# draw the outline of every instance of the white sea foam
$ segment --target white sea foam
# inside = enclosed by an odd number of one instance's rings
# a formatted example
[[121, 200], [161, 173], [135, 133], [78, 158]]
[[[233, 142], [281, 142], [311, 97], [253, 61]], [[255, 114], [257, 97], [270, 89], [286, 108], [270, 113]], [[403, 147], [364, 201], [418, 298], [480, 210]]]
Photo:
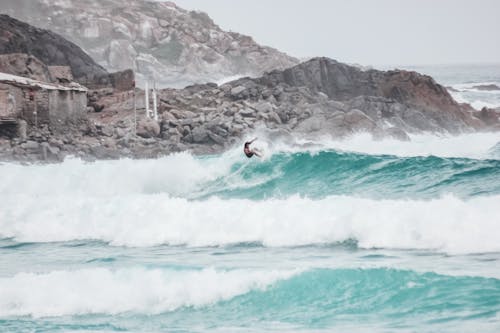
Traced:
[[456, 101], [460, 103], [467, 103], [471, 105], [475, 110], [480, 110], [484, 107], [491, 108], [495, 108], [500, 107], [500, 91], [496, 90], [480, 90], [474, 87], [481, 85], [488, 85], [492, 84], [495, 85], [500, 86], [499, 82], [483, 82], [479, 83], [456, 84], [451, 87], [455, 90], [449, 90], [449, 92]]
[[496, 108], [500, 107], [500, 102], [494, 103], [493, 101], [489, 100], [489, 101], [482, 99], [480, 99], [476, 96], [475, 96], [471, 98], [466, 98], [462, 92], [451, 92], [452, 97], [459, 103], [465, 103], [470, 104], [470, 106], [476, 110], [480, 110], [484, 108], [484, 107], [493, 109]]
[[332, 196], [318, 201], [295, 196], [284, 200], [270, 199], [262, 201], [211, 198], [204, 201], [191, 201], [180, 198], [171, 198], [166, 194], [149, 195], [133, 194], [103, 198], [95, 198], [78, 195], [69, 196], [57, 195], [46, 197], [34, 197], [26, 195], [15, 195], [2, 198], [3, 208], [0, 212], [0, 237], [11, 237], [19, 241], [38, 242], [66, 241], [80, 239], [96, 239], [119, 245], [144, 247], [162, 244], [197, 246], [214, 246], [245, 242], [259, 242], [269, 247], [332, 243], [355, 239], [361, 248], [433, 249], [453, 253], [472, 253], [500, 251], [500, 234], [498, 230], [498, 217], [500, 213], [500, 196], [480, 197], [465, 201], [452, 196], [427, 201], [413, 200], [374, 200], [343, 196]]
[[[499, 196], [477, 198], [465, 201], [449, 196], [430, 201], [408, 200], [373, 200], [350, 197], [328, 197], [319, 201], [293, 197], [283, 200], [269, 199], [265, 201], [208, 199], [204, 201], [186, 200], [207, 181], [230, 175], [235, 163], [259, 163], [258, 159], [245, 159], [238, 147], [222, 155], [197, 159], [186, 152], [155, 160], [133, 160], [103, 161], [89, 164], [76, 159], [66, 160], [63, 164], [22, 166], [15, 164], [0, 164], [0, 237], [12, 237], [21, 241], [45, 242], [81, 239], [99, 239], [116, 245], [147, 246], [159, 244], [186, 244], [190, 246], [220, 245], [243, 242], [261, 242], [267, 246], [289, 246], [343, 241], [350, 238], [356, 239], [362, 247], [438, 249], [457, 253], [500, 251], [500, 239], [497, 222], [500, 215]], [[413, 136], [411, 143], [392, 140], [374, 141], [367, 135], [357, 135], [349, 140], [323, 142], [311, 148], [274, 145], [267, 147], [275, 153], [287, 150], [319, 150], [327, 148], [373, 154], [390, 154], [404, 156], [434, 155], [456, 157], [492, 157], [486, 152], [499, 141], [498, 134], [484, 133], [451, 137], [438, 137], [430, 135]]]
[[[146, 194], [167, 193], [173, 196], [186, 196], [193, 191], [198, 190], [199, 185], [230, 174], [231, 168], [237, 163], [244, 165], [248, 163], [258, 163], [257, 159], [250, 160], [243, 156], [241, 147], [236, 147], [221, 155], [210, 157], [198, 158], [184, 152], [153, 160], [135, 160], [125, 159], [113, 161], [102, 161], [87, 163], [75, 158], [65, 160], [62, 164], [22, 166], [18, 164], [0, 163], [0, 173], [2, 177], [0, 184], [0, 195], [25, 194], [32, 196], [86, 194], [96, 196], [117, 195], [131, 193], [142, 193]], [[376, 141], [368, 134], [358, 134], [344, 140], [325, 140], [313, 142], [297, 139], [296, 143], [284, 142], [273, 142], [261, 136], [259, 143], [266, 153], [268, 159], [272, 154], [303, 151], [320, 151], [326, 149], [371, 154], [383, 154], [407, 157], [432, 155], [444, 157], [485, 158], [497, 158], [490, 151], [500, 140], [499, 133], [477, 133], [456, 136], [412, 135], [412, 141], [407, 142], [391, 139]]]
[[175, 196], [187, 193], [197, 185], [205, 181], [209, 181], [228, 173], [231, 165], [241, 157], [239, 152], [231, 151], [218, 158], [196, 158], [186, 152], [175, 154], [155, 160], [134, 160], [126, 159], [111, 161], [100, 161], [93, 163], [87, 163], [79, 159], [67, 159], [61, 164], [23, 166], [18, 164], [0, 164], [0, 172], [3, 176], [0, 185], [0, 195], [7, 195], [17, 193], [22, 193], [40, 196], [56, 194], [83, 194], [88, 193], [94, 196], [126, 194], [127, 193], [147, 193], [152, 194], [166, 191], [170, 194]]
[[476, 88], [480, 86], [494, 85], [500, 87], [500, 82], [492, 81], [487, 81], [487, 82], [465, 83], [456, 84], [452, 85], [452, 88], [459, 91], [464, 92], [466, 91], [477, 92], [488, 94], [488, 93], [492, 94], [496, 94], [500, 93], [500, 91], [498, 90], [483, 90]]
[[330, 149], [376, 155], [393, 155], [403, 157], [430, 156], [436, 156], [448, 158], [464, 158], [483, 159], [494, 158], [488, 151], [500, 141], [500, 133], [480, 133], [463, 134], [459, 136], [427, 134], [410, 135], [411, 141], [403, 141], [394, 139], [374, 140], [370, 134], [366, 133], [361, 133], [353, 135], [345, 139], [339, 140], [324, 139], [318, 142], [302, 140], [297, 140], [298, 145], [292, 146], [280, 143], [274, 145], [275, 151], [299, 151], [303, 150], [320, 151], [326, 149]]
[[300, 272], [296, 270], [278, 271], [239, 270], [229, 271], [222, 271], [209, 268], [198, 271], [148, 270], [141, 268], [112, 270], [100, 268], [71, 271], [54, 271], [42, 274], [20, 273], [12, 277], [0, 278], [0, 317], [19, 316], [28, 316], [39, 317], [90, 314], [115, 314], [127, 312], [150, 314], [162, 313], [190, 306], [199, 307], [230, 299], [253, 290], [263, 290], [278, 280], [286, 279]]
[[238, 74], [240, 75], [236, 75], [225, 77], [220, 79], [215, 83], [220, 86], [230, 82], [233, 81], [237, 80], [244, 77], [250, 77], [253, 75], [249, 74]]
[[492, 109], [500, 107], [500, 104], [495, 103], [491, 103], [479, 100], [474, 100], [470, 103], [473, 108], [477, 110], [480, 110], [486, 107]]

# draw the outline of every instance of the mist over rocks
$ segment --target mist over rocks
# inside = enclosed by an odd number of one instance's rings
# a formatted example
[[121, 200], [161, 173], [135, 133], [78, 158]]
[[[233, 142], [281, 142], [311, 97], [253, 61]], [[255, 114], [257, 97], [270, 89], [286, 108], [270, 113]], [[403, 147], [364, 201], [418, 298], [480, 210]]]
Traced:
[[272, 48], [259, 45], [250, 37], [234, 32], [226, 32], [216, 25], [208, 15], [202, 12], [185, 10], [170, 2], [161, 2], [142, 0], [108, 0], [104, 1], [94, 0], [2, 0], [1, 11], [36, 26], [52, 30], [83, 48], [95, 61], [111, 72], [131, 69], [135, 71], [139, 83], [144, 79], [155, 79], [160, 86], [181, 87], [195, 83], [218, 81], [227, 77], [246, 75], [258, 76], [273, 69], [282, 69], [298, 64], [298, 60]]
[[[69, 66], [76, 81], [85, 85], [107, 75], [106, 70], [98, 64], [78, 46], [68, 41], [59, 35], [48, 30], [38, 28], [8, 16], [0, 14], [0, 54], [27, 54], [38, 59], [34, 62], [38, 62], [48, 66]], [[30, 66], [33, 62], [32, 58], [24, 60], [26, 67], [22, 64], [17, 68], [12, 68], [18, 75], [22, 74], [24, 69], [29, 76], [30, 70]], [[12, 57], [8, 62], [4, 60], [3, 65], [12, 67], [13, 62], [18, 61], [22, 61], [23, 56], [19, 55], [17, 60]], [[41, 74], [41, 79], [48, 79], [43, 77], [47, 74]]]

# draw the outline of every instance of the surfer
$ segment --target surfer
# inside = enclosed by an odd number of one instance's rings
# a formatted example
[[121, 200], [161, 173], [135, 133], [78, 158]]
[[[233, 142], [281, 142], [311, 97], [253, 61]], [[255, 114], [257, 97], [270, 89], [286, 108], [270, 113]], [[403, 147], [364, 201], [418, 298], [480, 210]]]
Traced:
[[259, 157], [262, 157], [262, 153], [257, 149], [253, 148], [255, 149], [250, 148], [250, 144], [252, 144], [258, 138], [254, 138], [253, 140], [244, 143], [244, 151], [245, 155], [249, 158], [253, 157], [255, 155]]

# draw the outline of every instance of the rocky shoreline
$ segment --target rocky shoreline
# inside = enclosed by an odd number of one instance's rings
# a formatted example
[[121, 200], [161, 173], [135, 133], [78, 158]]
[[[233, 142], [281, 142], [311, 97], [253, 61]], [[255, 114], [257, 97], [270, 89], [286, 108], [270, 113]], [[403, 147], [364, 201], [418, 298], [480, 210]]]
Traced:
[[[409, 141], [409, 134], [426, 132], [456, 134], [480, 131], [500, 131], [500, 110], [489, 109], [475, 110], [469, 105], [457, 103], [445, 88], [428, 76], [405, 70], [382, 71], [351, 66], [328, 58], [317, 58], [295, 65], [292, 58], [278, 66], [272, 66], [272, 61], [260, 68], [276, 68], [255, 78], [245, 77], [221, 85], [210, 83], [190, 85], [182, 89], [167, 88], [157, 91], [157, 118], [146, 117], [146, 109], [151, 109], [152, 105], [145, 106], [145, 92], [137, 87], [135, 71], [129, 70], [110, 74], [75, 44], [53, 32], [35, 27], [5, 15], [0, 15], [0, 136], [0, 161], [39, 162], [58, 162], [71, 155], [86, 160], [128, 158], [154, 158], [181, 151], [189, 151], [195, 154], [214, 154], [241, 145], [243, 140], [259, 131], [271, 141], [283, 139], [289, 142], [297, 138], [316, 140], [327, 137], [334, 139], [345, 138], [357, 132], [369, 132], [375, 139], [392, 138]], [[185, 11], [171, 12], [174, 5], [137, 2], [133, 3], [167, 10], [173, 22], [191, 17], [185, 24], [198, 27], [200, 16]], [[272, 60], [275, 54], [234, 33], [239, 42], [246, 41], [245, 47], [239, 46], [239, 52], [254, 54], [245, 61], [256, 61], [262, 54], [266, 60]], [[202, 20], [209, 27], [216, 29], [212, 21]], [[253, 49], [261, 50], [263, 54], [251, 53]], [[42, 0], [46, 6], [52, 0]]]
[[[325, 58], [317, 58], [285, 70], [270, 72], [259, 78], [244, 78], [219, 86], [214, 83], [189, 86], [183, 89], [164, 89], [159, 92], [159, 121], [145, 117], [144, 90], [118, 91], [108, 88], [89, 91], [89, 117], [67, 127], [63, 134], [52, 132], [47, 126], [28, 130], [26, 138], [0, 139], [0, 161], [12, 160], [24, 162], [47, 161], [61, 161], [67, 156], [75, 156], [85, 160], [131, 158], [154, 158], [185, 150], [198, 154], [218, 153], [236, 145], [256, 131], [264, 132], [272, 140], [280, 138], [288, 140], [298, 137], [312, 139], [324, 137], [343, 138], [358, 132], [367, 132], [377, 139], [389, 137], [409, 141], [408, 134], [425, 132], [457, 134], [478, 131], [496, 131], [500, 129], [499, 110], [485, 109], [476, 112], [469, 105], [456, 103], [445, 89], [429, 77], [414, 72], [400, 71], [385, 72], [373, 70], [365, 71]], [[137, 125], [134, 110], [134, 99], [136, 103]]]

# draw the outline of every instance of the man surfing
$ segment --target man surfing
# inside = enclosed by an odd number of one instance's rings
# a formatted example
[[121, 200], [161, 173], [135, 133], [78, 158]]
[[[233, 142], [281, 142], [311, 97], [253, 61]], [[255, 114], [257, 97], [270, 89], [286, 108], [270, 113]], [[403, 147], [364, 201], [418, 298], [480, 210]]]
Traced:
[[253, 140], [246, 142], [245, 141], [244, 147], [244, 151], [245, 155], [249, 158], [253, 157], [255, 155], [258, 157], [262, 157], [262, 154], [258, 149], [254, 148], [250, 148], [250, 144], [252, 144], [258, 138], [254, 138]]

